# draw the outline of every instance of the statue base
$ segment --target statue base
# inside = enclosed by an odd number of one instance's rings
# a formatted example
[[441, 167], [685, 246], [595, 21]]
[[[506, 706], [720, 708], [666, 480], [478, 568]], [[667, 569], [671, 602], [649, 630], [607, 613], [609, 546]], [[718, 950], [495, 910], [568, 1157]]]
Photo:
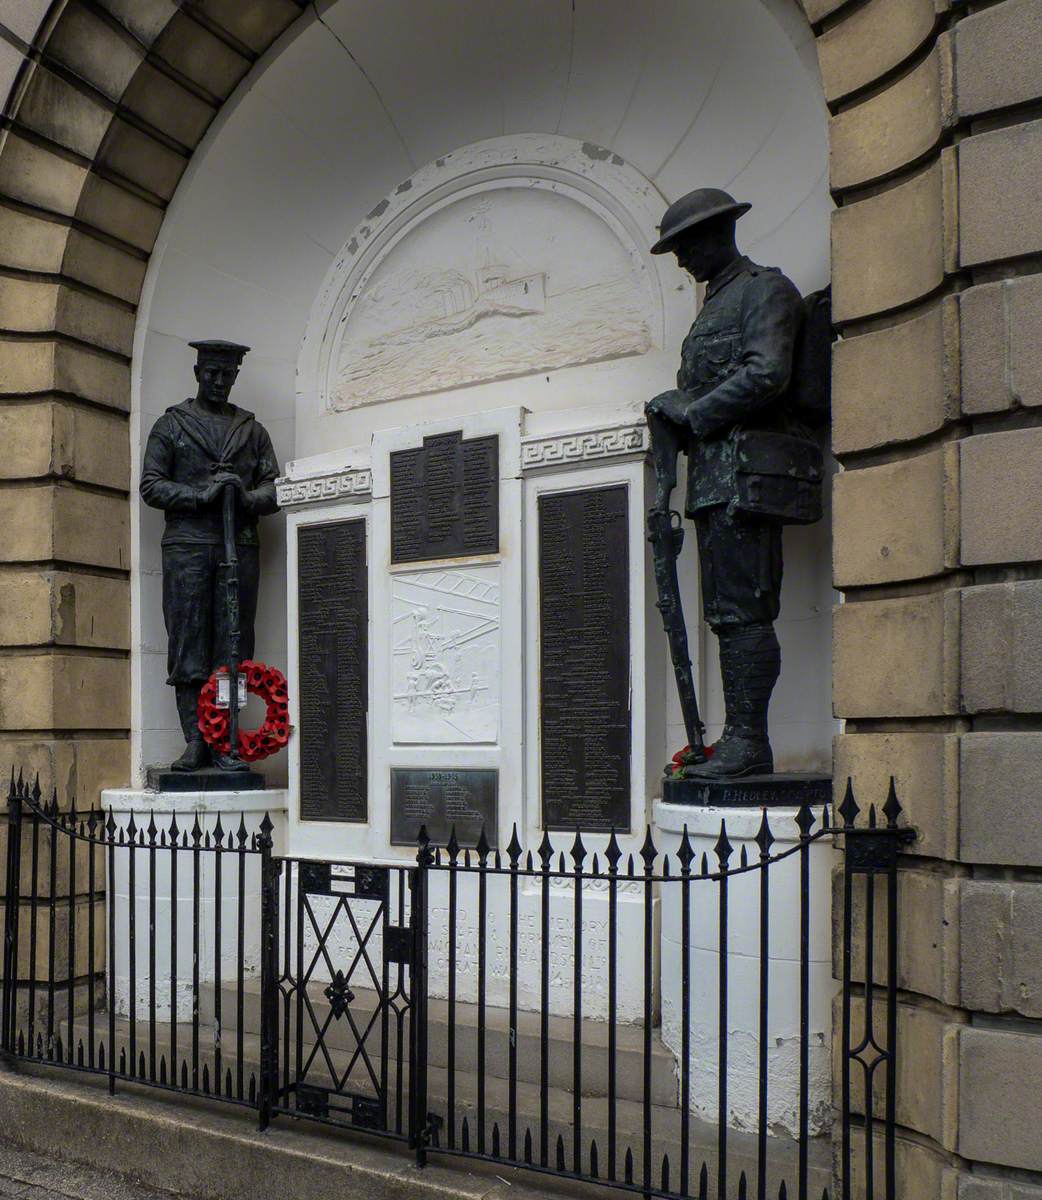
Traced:
[[[238, 853], [243, 828], [249, 846], [267, 814], [272, 823], [273, 852], [285, 854], [288, 795], [287, 789], [158, 792], [137, 788], [102, 790], [102, 808], [124, 832], [131, 819], [146, 838], [138, 850], [139, 873], [132, 889], [129, 846], [117, 844], [108, 863], [107, 896], [120, 915], [110, 930], [108, 1001], [118, 1019], [143, 1018], [148, 1003], [157, 1020], [189, 1024], [197, 1007], [219, 987], [233, 987], [232, 949], [237, 934], [249, 978], [261, 960], [261, 877], [259, 855], [246, 854], [236, 881], [224, 878], [220, 906], [215, 909], [214, 855], [204, 853], [198, 874], [193, 873], [190, 856], [195, 845], [214, 847], [220, 825], [224, 849]], [[155, 844], [162, 847], [176, 821], [181, 855], [164, 852], [154, 857], [149, 885], [143, 879], [145, 848], [152, 844], [147, 832], [153, 820], [159, 831]], [[219, 962], [210, 931], [223, 915], [229, 933]], [[180, 936], [172, 942], [168, 934], [174, 912], [180, 914]], [[178, 778], [198, 780], [203, 773], [173, 772]], [[193, 942], [192, 917], [202, 933]], [[198, 979], [198, 992], [193, 995], [192, 978]], [[146, 936], [152, 922], [157, 936]]]
[[[655, 843], [675, 864], [684, 840], [693, 856], [690, 906], [676, 884], [660, 886], [662, 1040], [681, 1063], [684, 1049], [682, 1018], [686, 1004], [689, 1012], [690, 1108], [695, 1117], [717, 1123], [718, 1059], [703, 1048], [717, 1044], [719, 1019], [716, 991], [723, 956], [730, 983], [728, 1004], [728, 1119], [734, 1129], [758, 1128], [762, 1053], [770, 1083], [766, 1096], [768, 1129], [798, 1136], [800, 1124], [800, 1056], [805, 1048], [808, 1062], [808, 1118], [812, 1136], [827, 1133], [831, 1121], [830, 1084], [832, 965], [831, 889], [833, 867], [843, 860], [831, 837], [822, 837], [806, 847], [810, 868], [805, 881], [797, 807], [772, 807], [768, 817], [773, 837], [769, 853], [778, 859], [767, 870], [770, 892], [770, 935], [767, 948], [770, 1006], [766, 1045], [760, 1043], [760, 960], [757, 948], [763, 873], [758, 869], [738, 874], [743, 847], [750, 865], [758, 864], [761, 809], [750, 804], [718, 808], [655, 801], [653, 808]], [[709, 871], [717, 868], [716, 848], [723, 820], [734, 850], [729, 861], [734, 874], [728, 886], [729, 935], [722, 936], [716, 910], [717, 885], [698, 881], [704, 854]], [[786, 1004], [798, 1005], [802, 971], [798, 919], [802, 895], [806, 895], [811, 916], [806, 952], [810, 1000], [806, 1041], [801, 1044], [798, 1028], [787, 1021]], [[763, 790], [786, 775], [759, 776], [756, 786]], [[683, 972], [685, 935], [688, 941], [690, 970]], [[750, 779], [730, 781], [752, 793]], [[820, 829], [821, 809], [814, 807], [815, 830]]]
[[158, 792], [196, 793], [201, 792], [234, 792], [262, 790], [265, 786], [265, 778], [256, 771], [227, 771], [212, 767], [193, 772], [179, 771], [158, 767], [148, 767], [146, 774], [146, 786], [148, 790]]
[[832, 780], [829, 775], [809, 773], [776, 773], [717, 779], [665, 777], [662, 784], [662, 803], [696, 807], [776, 808], [780, 807], [797, 808], [806, 803], [816, 807], [832, 802]]

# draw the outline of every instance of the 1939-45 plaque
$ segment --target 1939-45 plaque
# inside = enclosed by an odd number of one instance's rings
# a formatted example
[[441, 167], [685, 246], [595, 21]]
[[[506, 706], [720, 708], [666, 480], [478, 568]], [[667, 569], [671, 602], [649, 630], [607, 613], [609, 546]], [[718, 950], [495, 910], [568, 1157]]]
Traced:
[[541, 771], [544, 826], [551, 829], [629, 830], [631, 761], [628, 518], [627, 487], [619, 485], [579, 491], [542, 494], [539, 503]]
[[366, 526], [362, 519], [302, 526], [298, 534], [298, 604], [300, 704], [300, 814], [302, 819], [359, 822], [367, 821], [368, 624]]
[[390, 453], [391, 562], [397, 563], [498, 553], [499, 546], [498, 436], [492, 435], [463, 440], [461, 430], [425, 438], [421, 447]]
[[498, 772], [493, 769], [411, 769], [391, 768], [391, 844], [415, 846], [422, 827], [433, 845], [446, 845], [454, 826], [460, 847], [476, 846], [483, 824], [487, 840], [492, 848], [498, 844], [498, 817], [497, 810]]

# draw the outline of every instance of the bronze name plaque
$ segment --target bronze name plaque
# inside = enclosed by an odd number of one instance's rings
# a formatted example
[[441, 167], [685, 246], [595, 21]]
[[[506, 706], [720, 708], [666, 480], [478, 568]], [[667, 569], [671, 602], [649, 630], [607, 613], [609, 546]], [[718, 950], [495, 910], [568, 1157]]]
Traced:
[[541, 770], [543, 823], [548, 829], [630, 830], [630, 771], [631, 767], [629, 589], [627, 487], [617, 486], [539, 496]]
[[431, 844], [445, 846], [454, 824], [458, 843], [463, 848], [476, 846], [483, 823], [488, 843], [494, 848], [498, 843], [498, 772], [493, 769], [391, 769], [391, 844], [416, 846], [421, 827], [425, 827]]
[[298, 533], [298, 567], [300, 814], [302, 819], [359, 822], [367, 820], [368, 627], [366, 529], [364, 520], [358, 519], [301, 527]]
[[425, 437], [422, 447], [390, 453], [391, 561], [396, 563], [497, 553], [499, 548], [498, 436], [493, 435], [464, 440], [460, 431]]

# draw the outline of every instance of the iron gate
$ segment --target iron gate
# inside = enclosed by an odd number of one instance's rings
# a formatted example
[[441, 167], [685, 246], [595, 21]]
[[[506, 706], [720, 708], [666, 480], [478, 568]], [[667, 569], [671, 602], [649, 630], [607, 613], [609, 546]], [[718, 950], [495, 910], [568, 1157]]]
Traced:
[[[262, 1125], [276, 1112], [350, 1126], [409, 1140], [416, 1118], [407, 1111], [415, 1068], [416, 1006], [413, 981], [417, 974], [416, 875], [415, 868], [282, 858], [271, 861], [272, 880], [266, 891], [262, 941], [269, 964], [262, 985], [271, 1035], [265, 1048], [272, 1064], [271, 1108], [263, 1113]], [[284, 912], [279, 922], [279, 891]]]
[[[649, 830], [639, 851], [625, 855], [617, 838], [579, 834], [557, 848], [546, 834], [536, 851], [524, 851], [515, 830], [507, 847], [420, 844], [415, 864], [340, 863], [275, 856], [269, 819], [224, 831], [219, 817], [116, 822], [112, 813], [64, 811], [23, 780], [11, 778], [8, 811], [0, 1048], [9, 1062], [30, 1061], [125, 1080], [253, 1108], [263, 1129], [275, 1116], [355, 1128], [410, 1144], [421, 1166], [432, 1152], [511, 1165], [670, 1200], [807, 1199], [831, 1192], [831, 1170], [820, 1154], [832, 1126], [812, 1098], [813, 1005], [811, 940], [815, 916], [810, 885], [814, 844], [838, 847], [843, 919], [835, 971], [840, 997], [837, 1197], [896, 1200], [898, 848], [915, 834], [903, 827], [893, 785], [881, 812], [860, 813], [849, 785], [835, 825], [828, 810], [800, 809], [786, 841], [778, 819], [764, 812], [755, 831], [721, 828], [715, 842], [700, 845], [685, 831], [671, 854], [660, 853]], [[729, 1044], [736, 1002], [746, 1005], [757, 1045], [753, 1115], [737, 1122]], [[772, 1136], [779, 1086], [767, 1056], [779, 1013], [794, 1031], [788, 1140]], [[772, 981], [771, 949], [780, 933], [797, 946], [794, 1000]], [[668, 1013], [657, 992], [663, 969], [680, 971], [682, 1011]], [[743, 887], [757, 901], [744, 923], [735, 916]], [[699, 930], [717, 947], [706, 955], [697, 950]], [[677, 918], [670, 943], [664, 913]]]

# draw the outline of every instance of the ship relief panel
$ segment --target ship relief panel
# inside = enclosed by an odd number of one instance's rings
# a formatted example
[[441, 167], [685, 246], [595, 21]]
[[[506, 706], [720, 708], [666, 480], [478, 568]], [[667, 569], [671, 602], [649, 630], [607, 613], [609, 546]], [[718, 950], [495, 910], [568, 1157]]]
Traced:
[[352, 520], [301, 526], [297, 536], [298, 576], [300, 802], [300, 819], [357, 822], [367, 821], [368, 591], [365, 519]]
[[617, 485], [586, 490], [543, 494], [538, 499], [540, 741], [543, 824], [550, 829], [630, 830], [631, 774], [629, 535], [627, 486]]
[[385, 401], [645, 353], [653, 347], [654, 302], [650, 282], [637, 254], [601, 216], [559, 186], [532, 176], [524, 176], [426, 210], [351, 289], [351, 300], [335, 333], [328, 388], [332, 409], [351, 409]]

